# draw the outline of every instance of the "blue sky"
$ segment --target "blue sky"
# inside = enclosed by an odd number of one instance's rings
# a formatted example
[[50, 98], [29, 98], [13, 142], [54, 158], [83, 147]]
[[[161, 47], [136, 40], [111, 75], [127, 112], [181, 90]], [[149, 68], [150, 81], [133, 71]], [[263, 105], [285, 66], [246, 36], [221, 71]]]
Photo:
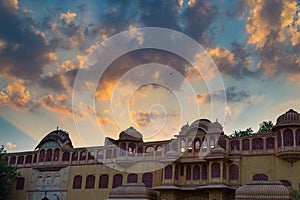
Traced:
[[[85, 134], [79, 134], [74, 123], [72, 109], [72, 100], [73, 84], [79, 69], [83, 66], [90, 53], [103, 41], [120, 32], [145, 27], [161, 27], [178, 31], [196, 40], [209, 54], [217, 66], [223, 80], [227, 97], [226, 106], [226, 119], [222, 123], [226, 134], [230, 134], [232, 131], [251, 127], [256, 131], [260, 123], [265, 120], [275, 121], [278, 116], [291, 108], [300, 111], [300, 13], [299, 2], [295, 0], [280, 1], [276, 0], [262, 0], [255, 2], [248, 0], [227, 1], [191, 0], [170, 0], [166, 1], [152, 0], [140, 1], [136, 0], [70, 1], [46, 1], [0, 0], [0, 127], [0, 143], [5, 145], [9, 151], [33, 150], [38, 143], [46, 134], [59, 127], [69, 132], [75, 146], [89, 145], [84, 142]], [[134, 88], [134, 83], [129, 81], [123, 84], [118, 84], [123, 76], [138, 65], [155, 62], [169, 66], [178, 72], [197, 89], [192, 101], [200, 107], [202, 117], [210, 118], [210, 97], [202, 77], [196, 74], [186, 61], [171, 53], [154, 50], [143, 50], [129, 53], [120, 57], [107, 68], [100, 80], [95, 96], [95, 111], [98, 125], [103, 133], [93, 141], [92, 145], [102, 145], [105, 136], [116, 138], [121, 130], [128, 126], [134, 126], [146, 135], [150, 135], [147, 140], [168, 139], [175, 135], [183, 124], [197, 120], [191, 116], [182, 116], [182, 110], [193, 113], [191, 106], [179, 104], [171, 90], [182, 87], [183, 82], [179, 81], [172, 89], [151, 84], [141, 87], [134, 92], [128, 102], [130, 122], [115, 119], [111, 105], [113, 92], [116, 88], [124, 94]], [[90, 108], [84, 111], [80, 109], [80, 116], [84, 119]], [[151, 74], [157, 78], [163, 78], [158, 71]], [[157, 134], [150, 133], [155, 130]]]

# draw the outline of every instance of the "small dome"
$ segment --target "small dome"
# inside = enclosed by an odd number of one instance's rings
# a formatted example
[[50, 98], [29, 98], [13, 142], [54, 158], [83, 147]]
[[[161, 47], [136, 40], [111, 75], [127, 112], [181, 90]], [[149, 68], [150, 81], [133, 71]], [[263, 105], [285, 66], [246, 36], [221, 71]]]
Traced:
[[39, 148], [44, 144], [50, 141], [54, 141], [58, 143], [62, 148], [67, 147], [73, 148], [73, 147], [72, 143], [69, 137], [69, 135], [66, 131], [60, 130], [57, 129], [57, 130], [51, 132], [43, 138], [37, 146], [36, 148]]
[[180, 153], [172, 150], [170, 151], [169, 151], [165, 154], [164, 159], [176, 159], [180, 157]]
[[131, 127], [127, 129], [128, 130], [122, 131], [119, 135], [119, 140], [134, 141], [142, 142], [143, 141], [143, 137], [141, 133], [136, 130], [135, 128]]
[[277, 122], [275, 127], [289, 125], [300, 125], [300, 114], [292, 109], [290, 109], [290, 110], [283, 114], [277, 118]]
[[289, 198], [289, 192], [288, 188], [283, 185], [280, 181], [254, 181], [252, 182], [247, 184], [237, 189], [235, 193], [236, 194], [236, 198], [237, 200], [242, 199], [253, 199], [251, 200], [260, 199], [275, 199], [288, 200]]
[[109, 194], [109, 199], [157, 199], [157, 194], [155, 191], [148, 188], [143, 184], [137, 183], [127, 183], [111, 190]]
[[212, 149], [211, 151], [211, 155], [215, 155], [213, 156], [218, 155], [225, 155], [226, 153], [225, 149], [220, 146], [216, 146], [218, 147]]
[[240, 149], [239, 151], [235, 145], [234, 148], [230, 151], [230, 155], [234, 156], [235, 155], [240, 155]]

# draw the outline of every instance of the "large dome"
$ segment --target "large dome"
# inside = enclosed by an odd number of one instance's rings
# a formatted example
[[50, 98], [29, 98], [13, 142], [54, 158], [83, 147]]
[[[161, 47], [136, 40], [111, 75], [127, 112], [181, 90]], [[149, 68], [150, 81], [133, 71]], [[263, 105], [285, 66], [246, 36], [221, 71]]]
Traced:
[[201, 128], [207, 131], [208, 129], [209, 124], [211, 123], [210, 120], [206, 119], [199, 119], [195, 121], [190, 125], [189, 129], [195, 128], [199, 129], [197, 128]]
[[131, 127], [127, 129], [128, 130], [122, 131], [119, 135], [119, 140], [134, 141], [142, 142], [143, 141], [143, 137], [141, 133], [136, 130], [135, 128]]
[[277, 122], [275, 127], [291, 125], [300, 125], [300, 114], [292, 109], [290, 109], [290, 110], [283, 114], [277, 118]]
[[48, 142], [53, 141], [59, 144], [61, 146], [59, 147], [68, 148], [73, 148], [73, 146], [71, 141], [69, 137], [69, 135], [66, 131], [60, 130], [57, 129], [57, 130], [51, 132], [43, 138], [37, 146], [36, 148], [40, 148], [43, 145]]

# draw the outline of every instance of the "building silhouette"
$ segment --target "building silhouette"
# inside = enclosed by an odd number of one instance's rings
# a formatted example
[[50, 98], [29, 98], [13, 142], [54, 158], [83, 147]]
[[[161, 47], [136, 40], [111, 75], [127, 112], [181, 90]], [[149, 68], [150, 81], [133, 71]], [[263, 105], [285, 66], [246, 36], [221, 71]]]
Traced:
[[39, 200], [43, 199], [56, 200], [87, 199], [91, 200], [112, 199], [174, 199], [187, 200], [198, 199], [202, 200], [251, 199], [290, 199], [289, 194], [292, 188], [299, 191], [300, 183], [300, 132], [300, 114], [291, 109], [277, 118], [277, 122], [272, 131], [268, 133], [257, 133], [250, 136], [230, 138], [224, 133], [221, 124], [205, 119], [199, 119], [189, 125], [184, 125], [178, 133], [171, 140], [144, 142], [142, 134], [132, 127], [121, 132], [118, 139], [106, 138], [103, 146], [83, 148], [74, 148], [68, 133], [58, 129], [53, 131], [44, 137], [33, 151], [13, 153], [9, 153], [6, 158], [9, 165], [16, 166], [20, 174], [9, 197], [12, 200]]

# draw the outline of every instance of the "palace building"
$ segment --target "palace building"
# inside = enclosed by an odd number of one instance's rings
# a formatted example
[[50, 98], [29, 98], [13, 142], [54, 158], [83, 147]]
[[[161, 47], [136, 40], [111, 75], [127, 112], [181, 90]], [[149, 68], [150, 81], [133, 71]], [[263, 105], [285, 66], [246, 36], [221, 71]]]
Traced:
[[277, 118], [277, 122], [272, 131], [268, 133], [257, 133], [250, 136], [230, 138], [223, 132], [223, 127], [217, 122], [212, 122], [206, 119], [199, 119], [189, 125], [184, 125], [179, 133], [175, 133], [172, 139], [165, 141], [158, 141], [144, 142], [142, 134], [132, 127], [121, 132], [118, 139], [106, 138], [104, 146], [78, 148], [74, 148], [68, 133], [58, 129], [51, 132], [43, 138], [33, 151], [13, 153], [9, 153], [6, 158], [8, 164], [18, 168], [19, 176], [9, 197], [10, 200], [72, 200], [133, 199], [190, 200], [194, 199], [205, 200], [218, 200], [275, 199], [288, 200], [292, 189], [299, 191], [300, 183], [300, 126], [300, 114], [292, 109]]

